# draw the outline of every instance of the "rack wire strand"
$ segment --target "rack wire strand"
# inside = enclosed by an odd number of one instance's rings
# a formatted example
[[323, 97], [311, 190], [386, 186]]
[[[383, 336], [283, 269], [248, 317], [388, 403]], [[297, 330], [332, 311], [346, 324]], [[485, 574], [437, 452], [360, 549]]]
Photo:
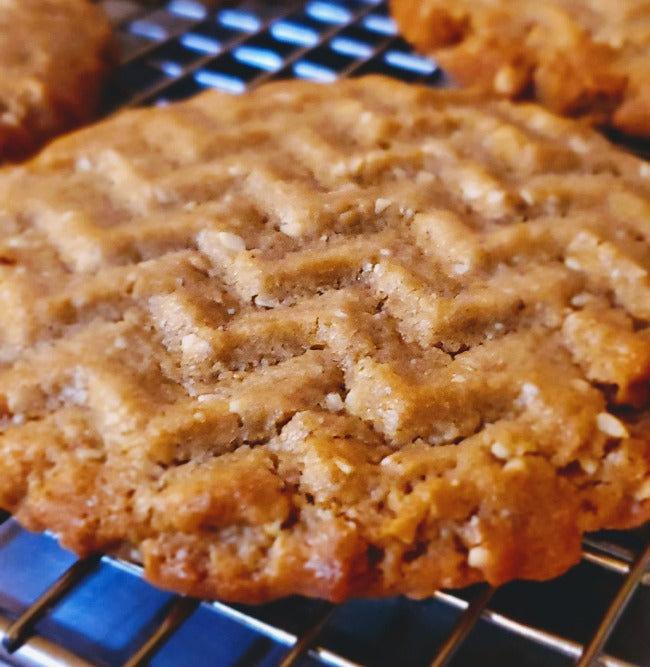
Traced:
[[172, 602], [165, 616], [153, 632], [136, 652], [124, 663], [123, 667], [140, 667], [147, 664], [149, 660], [160, 648], [193, 613], [199, 605], [200, 601], [192, 598], [184, 597], [177, 597]]
[[97, 566], [101, 559], [100, 555], [94, 555], [84, 559], [78, 560], [60, 576], [58, 580], [51, 586], [11, 624], [5, 629], [2, 643], [5, 650], [11, 654], [19, 648], [40, 618], [54, 605], [65, 596]]
[[491, 587], [486, 587], [468, 605], [452, 631], [445, 642], [438, 648], [436, 656], [429, 667], [445, 667], [451, 660], [461, 645], [479, 620], [494, 594], [495, 589]]
[[335, 606], [327, 604], [321, 611], [313, 622], [296, 641], [292, 647], [282, 659], [277, 667], [293, 667], [301, 657], [307, 653], [314, 644], [335, 611]]
[[617, 594], [604, 615], [601, 622], [577, 663], [577, 667], [588, 667], [594, 664], [598, 656], [615, 627], [633, 594], [640, 583], [643, 575], [650, 566], [650, 545], [648, 545], [635, 561]]
[[[9, 664], [19, 667], [96, 667], [55, 642], [44, 638], [38, 635], [33, 635], [27, 639], [16, 651], [10, 654], [4, 651], [0, 641], [0, 661], [4, 660]], [[11, 621], [0, 614], [0, 640], [4, 638]]]

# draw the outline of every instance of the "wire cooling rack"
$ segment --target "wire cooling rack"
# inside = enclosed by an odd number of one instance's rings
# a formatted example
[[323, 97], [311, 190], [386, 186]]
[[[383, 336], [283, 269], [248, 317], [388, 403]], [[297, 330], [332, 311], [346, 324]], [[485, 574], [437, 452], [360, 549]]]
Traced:
[[[198, 601], [162, 592], [142, 581], [140, 568], [106, 556], [79, 560], [58, 546], [51, 536], [26, 533], [10, 516], [0, 513], [0, 663], [30, 667], [87, 667], [91, 665], [173, 667], [195, 664], [238, 667], [308, 665], [343, 667], [495, 666], [499, 667], [585, 665], [619, 667], [650, 666], [650, 528], [592, 536], [584, 540], [582, 563], [552, 583], [514, 582], [497, 590], [481, 585], [454, 592], [440, 591], [421, 603], [399, 598], [377, 601], [355, 600], [339, 606], [296, 597], [257, 607]], [[164, 103], [213, 87], [235, 93], [272, 78], [305, 78], [328, 82], [340, 76], [380, 73], [433, 85], [445, 84], [445, 77], [432, 61], [415, 55], [397, 35], [384, 3], [377, 0], [335, 0], [303, 2], [242, 2], [215, 6], [192, 0], [140, 3], [127, 0], [102, 1], [117, 29], [122, 64], [107, 99], [106, 112], [125, 106]]]

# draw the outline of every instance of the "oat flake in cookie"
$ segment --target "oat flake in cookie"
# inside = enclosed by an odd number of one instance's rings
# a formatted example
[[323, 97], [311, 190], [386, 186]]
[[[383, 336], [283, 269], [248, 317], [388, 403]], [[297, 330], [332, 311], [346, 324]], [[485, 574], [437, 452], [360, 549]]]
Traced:
[[526, 97], [536, 99], [558, 113], [587, 119], [595, 124], [612, 127], [630, 135], [650, 137], [650, 2], [645, 0], [391, 0], [391, 10], [403, 35], [421, 51], [433, 55], [461, 84], [476, 86], [487, 92], [507, 97]]
[[647, 164], [613, 148], [596, 133], [532, 105], [477, 101], [471, 94], [414, 87], [388, 79], [366, 78], [325, 86], [303, 82], [275, 83], [236, 98], [211, 91], [180, 105], [127, 112], [56, 142], [33, 161], [0, 173], [1, 373], [0, 504], [31, 529], [50, 529], [76, 552], [140, 550], [148, 578], [161, 586], [202, 596], [257, 602], [296, 592], [340, 601], [350, 596], [429, 595], [438, 587], [555, 576], [579, 560], [581, 533], [599, 528], [633, 526], [650, 518], [650, 420], [647, 411], [650, 364], [650, 170]]
[[0, 163], [25, 157], [53, 136], [90, 119], [96, 110], [103, 84], [113, 58], [112, 33], [107, 19], [99, 8], [84, 0], [0, 0]]

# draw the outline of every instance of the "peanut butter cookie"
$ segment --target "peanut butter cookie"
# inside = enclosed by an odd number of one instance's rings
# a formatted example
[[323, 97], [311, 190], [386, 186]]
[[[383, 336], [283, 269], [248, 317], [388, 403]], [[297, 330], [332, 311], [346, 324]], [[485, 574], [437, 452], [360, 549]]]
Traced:
[[377, 77], [324, 85], [302, 82], [275, 83], [235, 98], [215, 91], [166, 108], [129, 111], [57, 141], [26, 165], [0, 172], [0, 360], [0, 504], [31, 529], [50, 529], [79, 554], [101, 551], [139, 554], [149, 579], [164, 587], [202, 596], [257, 602], [297, 592], [339, 601], [351, 596], [430, 595], [437, 587], [555, 576], [579, 560], [584, 531], [638, 525], [650, 518], [650, 419], [647, 412], [650, 363], [650, 167], [613, 147], [594, 131], [533, 105], [478, 101], [471, 93], [432, 90]]
[[0, 162], [23, 158], [53, 136], [89, 120], [97, 109], [103, 82], [113, 60], [112, 32], [109, 24], [101, 9], [83, 0], [0, 0]]
[[629, 135], [650, 138], [650, 3], [646, 0], [521, 0], [514, 2], [503, 0], [391, 0], [391, 10], [403, 35], [421, 51], [432, 55], [461, 84], [503, 97], [535, 99], [556, 112], [569, 116], [584, 118], [597, 125], [615, 128]]

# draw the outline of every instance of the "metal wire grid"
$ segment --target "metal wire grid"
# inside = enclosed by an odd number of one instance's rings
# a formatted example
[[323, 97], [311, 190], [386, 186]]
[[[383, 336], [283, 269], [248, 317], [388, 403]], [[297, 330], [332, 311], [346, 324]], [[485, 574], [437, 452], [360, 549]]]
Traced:
[[143, 12], [137, 3], [109, 1], [103, 3], [113, 15], [123, 19], [118, 35], [122, 63], [115, 86], [109, 96], [113, 106], [120, 107], [154, 103], [183, 98], [211, 86], [234, 94], [273, 78], [300, 78], [328, 82], [340, 77], [375, 72], [396, 76], [403, 80], [435, 83], [442, 74], [431, 60], [413, 54], [408, 46], [396, 36], [396, 31], [385, 4], [376, 0], [313, 1], [305, 3], [289, 2], [242, 2], [213, 11], [195, 0], [174, 0], [152, 11]]
[[[304, 78], [327, 82], [339, 77], [373, 72], [436, 85], [444, 82], [444, 77], [433, 62], [413, 54], [397, 35], [384, 3], [377, 0], [315, 0], [305, 3], [243, 2], [214, 9], [193, 0], [173, 0], [149, 9], [129, 0], [106, 0], [102, 2], [118, 29], [121, 63], [106, 109], [164, 102], [187, 97], [209, 86], [236, 93], [272, 78]], [[642, 548], [631, 550], [620, 536], [584, 540], [583, 563], [589, 563], [601, 573], [609, 571], [621, 576], [615, 593], [595, 625], [588, 640], [580, 642], [498, 610], [492, 603], [495, 590], [484, 585], [462, 592], [437, 591], [433, 599], [458, 613], [456, 622], [425, 662], [435, 667], [447, 665], [483, 621], [554, 655], [564, 656], [579, 666], [629, 667], [634, 664], [602, 651], [634, 593], [650, 590], [650, 541], [646, 530], [641, 537]], [[123, 663], [127, 667], [144, 666], [202, 605], [284, 648], [285, 653], [268, 661], [268, 650], [252, 647], [238, 665], [275, 664], [285, 667], [304, 661], [336, 667], [361, 667], [353, 659], [322, 645], [323, 635], [341, 607], [297, 599], [289, 602], [288, 617], [308, 619], [300, 628], [288, 629], [273, 606], [251, 608], [170, 596], [161, 615], [140, 635], [138, 645]], [[39, 622], [66, 599], [103, 564], [109, 563], [140, 578], [140, 568], [106, 557], [93, 557], [75, 562], [31, 604], [12, 618], [0, 613], [0, 660], [27, 667], [87, 667], [92, 664], [63, 645], [38, 633]], [[9, 516], [0, 514], [0, 524], [15, 524]]]
[[[603, 665], [607, 667], [630, 667], [634, 664], [616, 656], [604, 654], [602, 649], [635, 590], [642, 587], [650, 587], [650, 545], [636, 554], [616, 543], [589, 538], [584, 542], [583, 559], [597, 566], [599, 570], [609, 570], [621, 575], [618, 589], [588, 641], [583, 644], [488, 607], [495, 591], [487, 586], [481, 586], [468, 598], [466, 593], [436, 592], [434, 599], [460, 612], [455, 625], [425, 663], [437, 667], [449, 664], [454, 654], [481, 620], [525, 639], [532, 644], [567, 657], [581, 667], [589, 665]], [[288, 612], [298, 617], [305, 615], [310, 619], [298, 632], [286, 629], [281, 619], [274, 618], [273, 608], [250, 608], [216, 602], [209, 603], [178, 596], [170, 596], [161, 616], [139, 638], [140, 644], [122, 664], [126, 667], [145, 666], [156, 652], [201, 605], [207, 606], [222, 616], [243, 625], [278, 645], [286, 647], [286, 655], [277, 655], [273, 663], [263, 663], [264, 653], [259, 658], [259, 663], [252, 660], [241, 664], [275, 664], [285, 667], [297, 664], [307, 655], [317, 664], [338, 667], [360, 667], [360, 663], [321, 645], [321, 636], [327, 625], [340, 608], [329, 604], [296, 599], [290, 602]], [[36, 633], [36, 627], [44, 616], [68, 596], [104, 563], [109, 562], [139, 577], [141, 573], [139, 567], [108, 558], [93, 557], [73, 562], [38, 598], [12, 621], [0, 613], [0, 658], [23, 667], [89, 667], [92, 663], [76, 655], [63, 646]], [[215, 637], [214, 642], [227, 641], [228, 637]], [[13, 519], [3, 516], [6, 523], [14, 523]]]

